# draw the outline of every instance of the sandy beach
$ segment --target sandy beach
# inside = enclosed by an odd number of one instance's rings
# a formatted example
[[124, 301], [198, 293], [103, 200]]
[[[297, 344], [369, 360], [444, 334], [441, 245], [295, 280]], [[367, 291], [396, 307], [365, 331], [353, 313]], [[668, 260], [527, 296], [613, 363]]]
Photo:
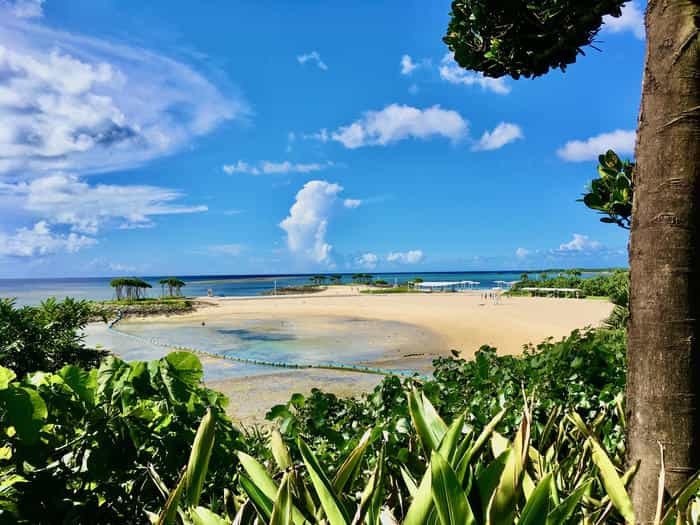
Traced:
[[[438, 356], [449, 356], [452, 349], [460, 351], [462, 356], [468, 358], [483, 344], [495, 346], [501, 354], [519, 354], [526, 343], [538, 343], [548, 337], [561, 338], [577, 328], [597, 325], [611, 312], [612, 306], [608, 301], [519, 297], [504, 297], [497, 303], [489, 299], [484, 300], [479, 292], [449, 293], [364, 294], [358, 286], [332, 286], [321, 292], [313, 294], [267, 297], [198, 298], [199, 306], [194, 313], [168, 317], [162, 316], [128, 320], [128, 326], [134, 329], [153, 324], [160, 326], [223, 326], [248, 322], [265, 323], [279, 322], [299, 325], [299, 329], [309, 333], [334, 334], [340, 331], [366, 337], [366, 325], [351, 323], [364, 320], [390, 323], [383, 333], [373, 335], [369, 341], [382, 349], [381, 355], [356, 355], [356, 362], [388, 368], [429, 371], [431, 360]], [[314, 386], [343, 396], [370, 390], [381, 380], [381, 376], [333, 370], [286, 370], [266, 368], [262, 371], [223, 379], [210, 377], [206, 382], [209, 386], [225, 393], [231, 398], [230, 412], [234, 419], [247, 424], [264, 422], [264, 413], [275, 404], [286, 402], [293, 392], [308, 393]]]

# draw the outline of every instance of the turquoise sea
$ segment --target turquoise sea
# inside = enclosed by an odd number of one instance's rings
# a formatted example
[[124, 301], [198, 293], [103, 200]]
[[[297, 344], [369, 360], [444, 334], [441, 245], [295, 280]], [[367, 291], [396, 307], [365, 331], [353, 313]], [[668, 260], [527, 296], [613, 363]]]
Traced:
[[[50, 297], [62, 298], [73, 297], [78, 299], [107, 300], [114, 298], [114, 291], [109, 285], [111, 278], [60, 278], [56, 279], [0, 279], [0, 297], [15, 297], [17, 305], [34, 305]], [[219, 275], [215, 276], [195, 275], [178, 277], [186, 282], [183, 294], [189, 296], [206, 296], [210, 288], [214, 296], [256, 296], [272, 290], [275, 286], [282, 287], [309, 283], [310, 273], [297, 275]], [[521, 271], [485, 271], [481, 272], [439, 272], [417, 273], [373, 273], [374, 279], [383, 279], [390, 283], [400, 282], [419, 277], [426, 281], [444, 281], [469, 280], [481, 282], [477, 288], [488, 289], [496, 286], [495, 281], [511, 281], [519, 279]], [[144, 279], [153, 285], [148, 295], [155, 297], [160, 293], [159, 280], [166, 276], [145, 276]], [[351, 274], [343, 274], [342, 282], [351, 282]]]

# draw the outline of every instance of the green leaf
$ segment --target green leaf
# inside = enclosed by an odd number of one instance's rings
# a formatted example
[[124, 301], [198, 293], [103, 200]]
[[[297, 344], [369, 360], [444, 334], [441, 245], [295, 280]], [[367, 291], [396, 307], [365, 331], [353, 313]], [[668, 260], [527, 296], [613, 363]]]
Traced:
[[290, 525], [292, 522], [292, 499], [289, 479], [289, 475], [285, 474], [280, 485], [274, 505], [269, 525]]
[[44, 401], [37, 391], [31, 388], [9, 385], [11, 387], [0, 391], [0, 406], [4, 405], [4, 407], [7, 412], [6, 420], [9, 426], [14, 426], [17, 433], [22, 440], [26, 440], [28, 444], [33, 444], [38, 440], [40, 431], [44, 421], [47, 417], [48, 413], [46, 405]]
[[424, 525], [428, 517], [433, 506], [430, 465], [426, 470], [406, 514], [404, 525]]
[[16, 374], [11, 370], [7, 368], [0, 366], [0, 390], [7, 389], [10, 383], [16, 378]]
[[589, 491], [592, 481], [588, 480], [576, 489], [547, 515], [546, 525], [561, 525], [567, 523], [570, 517], [585, 494]]
[[228, 525], [228, 522], [210, 510], [203, 507], [199, 506], [192, 509], [190, 513], [194, 525]]
[[97, 371], [93, 369], [89, 371], [81, 369], [80, 367], [73, 365], [66, 365], [57, 374], [63, 379], [64, 383], [70, 387], [82, 401], [89, 405], [93, 405], [97, 386]]
[[432, 452], [430, 466], [432, 490], [432, 498], [440, 520], [443, 525], [470, 524], [474, 523], [474, 516], [464, 493], [454, 471], [440, 453]]
[[185, 495], [186, 503], [191, 507], [195, 507], [198, 505], [204, 482], [207, 474], [209, 462], [213, 447], [215, 435], [215, 421], [209, 408], [203, 418], [196, 433], [185, 474]]
[[332, 485], [313, 453], [303, 440], [299, 440], [299, 450], [313, 485], [330, 525], [347, 525], [347, 519], [341, 502], [337, 495], [334, 493]]
[[175, 488], [170, 492], [162, 510], [161, 511], [156, 522], [156, 525], [173, 525], [175, 522], [175, 518], [177, 514], [178, 508], [185, 483], [185, 475], [183, 471]]
[[336, 493], [342, 493], [348, 483], [350, 488], [359, 471], [362, 459], [367, 448], [370, 443], [371, 430], [367, 430], [361, 438], [357, 446], [352, 450], [336, 473], [333, 482], [333, 487]]
[[273, 501], [264, 494], [263, 491], [258, 488], [258, 486], [245, 476], [239, 475], [239, 481], [240, 485], [249, 497], [259, 514], [266, 521], [270, 519], [273, 508]]
[[274, 429], [271, 434], [270, 441], [271, 451], [280, 470], [284, 471], [292, 466], [292, 460], [287, 447], [284, 442], [282, 437], [278, 430]]
[[549, 502], [552, 479], [552, 474], [550, 473], [541, 479], [527, 500], [525, 506], [522, 511], [518, 525], [541, 525], [543, 521], [543, 517], [548, 515], [549, 509]]
[[622, 517], [629, 523], [635, 523], [634, 511], [631, 501], [624, 485], [614, 466], [600, 444], [592, 436], [589, 440], [592, 451], [592, 459], [600, 471], [600, 477], [604, 487], [611, 501]]
[[410, 414], [415, 428], [420, 440], [426, 455], [430, 455], [432, 451], [437, 449], [444, 436], [447, 431], [447, 426], [437, 413], [434, 408], [425, 395], [414, 389], [412, 392], [408, 393], [408, 401]]

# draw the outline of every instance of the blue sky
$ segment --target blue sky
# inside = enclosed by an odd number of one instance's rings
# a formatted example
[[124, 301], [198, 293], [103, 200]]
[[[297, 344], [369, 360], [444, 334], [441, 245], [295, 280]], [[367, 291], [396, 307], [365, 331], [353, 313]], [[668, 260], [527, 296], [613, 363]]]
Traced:
[[199, 3], [114, 1], [0, 0], [0, 277], [94, 276], [128, 274], [222, 274], [327, 271], [473, 270], [625, 265], [627, 234], [599, 221], [576, 200], [595, 173], [596, 155], [610, 146], [631, 157], [639, 102], [644, 44], [640, 1], [627, 3], [621, 18], [607, 21], [594, 48], [566, 71], [535, 80], [488, 79], [457, 68], [441, 40], [448, 21], [449, 2], [212, 1]]

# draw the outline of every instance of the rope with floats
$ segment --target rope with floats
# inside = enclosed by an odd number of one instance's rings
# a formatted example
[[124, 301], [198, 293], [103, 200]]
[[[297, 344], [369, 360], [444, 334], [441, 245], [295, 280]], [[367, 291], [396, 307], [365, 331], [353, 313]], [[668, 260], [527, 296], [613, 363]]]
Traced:
[[384, 369], [382, 368], [340, 363], [298, 364], [255, 359], [211, 352], [205, 350], [173, 344], [161, 341], [155, 338], [146, 338], [117, 329], [115, 326], [123, 317], [120, 310], [117, 318], [108, 324], [108, 330], [121, 336], [128, 337], [143, 343], [179, 351], [187, 351], [195, 354], [217, 359], [222, 359], [239, 363], [280, 368], [295, 369], [319, 369], [390, 376], [407, 377], [419, 380], [426, 380], [430, 378], [413, 371]]

